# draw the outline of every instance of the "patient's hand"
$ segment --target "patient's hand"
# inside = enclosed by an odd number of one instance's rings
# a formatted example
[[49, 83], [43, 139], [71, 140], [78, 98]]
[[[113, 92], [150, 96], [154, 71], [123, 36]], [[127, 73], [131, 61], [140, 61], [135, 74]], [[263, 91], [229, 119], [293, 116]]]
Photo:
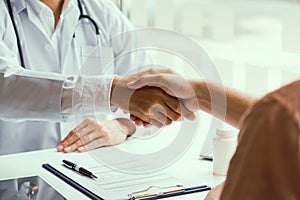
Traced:
[[106, 146], [110, 146], [122, 143], [124, 141], [135, 132], [135, 125], [127, 119], [121, 118], [116, 119], [112, 120], [98, 121], [88, 118], [82, 122], [82, 123], [72, 130], [62, 142], [58, 145], [57, 150], [58, 151], [67, 153], [76, 151], [83, 152], [95, 149], [101, 147]]
[[212, 189], [208, 194], [205, 199], [206, 200], [219, 200], [221, 199], [221, 195], [225, 184], [225, 182], [223, 182], [213, 188]]

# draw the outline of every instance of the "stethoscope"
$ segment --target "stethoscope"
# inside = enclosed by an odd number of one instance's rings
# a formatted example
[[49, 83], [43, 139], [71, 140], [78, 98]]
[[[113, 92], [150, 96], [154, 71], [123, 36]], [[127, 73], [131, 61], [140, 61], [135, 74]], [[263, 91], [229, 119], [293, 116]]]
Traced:
[[[21, 65], [23, 68], [27, 68], [26, 67], [24, 60], [24, 57], [21, 45], [20, 38], [17, 28], [14, 18], [14, 16], [10, 0], [6, 0], [9, 14], [11, 19], [16, 37], [18, 49], [20, 60]], [[77, 0], [80, 13], [78, 21], [82, 20], [80, 19], [85, 19], [89, 20], [92, 24], [95, 30], [96, 35], [97, 39], [97, 43], [100, 44], [101, 42], [101, 37], [99, 29], [97, 24], [94, 19], [89, 16], [90, 15], [83, 14], [83, 8], [81, 3], [80, 0]], [[73, 35], [73, 38], [75, 38], [75, 32]]]

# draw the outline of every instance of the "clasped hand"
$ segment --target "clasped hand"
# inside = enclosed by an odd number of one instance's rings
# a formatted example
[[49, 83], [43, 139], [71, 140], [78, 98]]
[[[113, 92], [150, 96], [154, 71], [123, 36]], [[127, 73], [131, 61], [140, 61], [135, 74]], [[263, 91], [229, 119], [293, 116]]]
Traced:
[[143, 85], [138, 88], [129, 88], [128, 85], [129, 83], [137, 80], [142, 77], [156, 75], [163, 73], [167, 73], [169, 74], [174, 72], [167, 70], [157, 70], [151, 69], [124, 77], [116, 77], [113, 82], [113, 85], [111, 95], [111, 104], [116, 106], [120, 108], [124, 111], [129, 113], [137, 119], [142, 121], [146, 124], [150, 124], [154, 125], [158, 127], [162, 127], [166, 125], [170, 125], [174, 121], [182, 120], [183, 118], [194, 119], [195, 117], [193, 112], [186, 108], [185, 103], [184, 105], [179, 97], [175, 94], [170, 92], [163, 88], [156, 85]]

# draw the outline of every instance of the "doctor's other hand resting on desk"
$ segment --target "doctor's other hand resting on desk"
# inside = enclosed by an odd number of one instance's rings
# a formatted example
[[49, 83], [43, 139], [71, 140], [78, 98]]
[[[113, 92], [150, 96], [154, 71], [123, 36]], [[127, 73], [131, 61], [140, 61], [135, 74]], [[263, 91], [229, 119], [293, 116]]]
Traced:
[[68, 153], [76, 151], [83, 152], [95, 149], [101, 147], [115, 145], [122, 143], [124, 141], [134, 133], [136, 129], [135, 125], [125, 118], [119, 118], [111, 120], [102, 121], [98, 121], [90, 118], [87, 118], [79, 125], [70, 132], [67, 136], [60, 144], [57, 148], [58, 151], [62, 151]]

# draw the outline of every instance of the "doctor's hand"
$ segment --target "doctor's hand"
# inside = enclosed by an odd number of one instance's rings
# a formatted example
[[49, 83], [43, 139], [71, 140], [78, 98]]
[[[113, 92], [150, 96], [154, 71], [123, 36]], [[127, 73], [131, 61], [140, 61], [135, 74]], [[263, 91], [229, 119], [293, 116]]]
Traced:
[[120, 108], [124, 111], [128, 112], [132, 115], [137, 117], [144, 122], [160, 127], [171, 124], [173, 120], [174, 121], [180, 120], [185, 116], [193, 115], [193, 113], [187, 110], [182, 108], [178, 99], [174, 97], [169, 95], [164, 91], [157, 87], [145, 87], [135, 90], [129, 89], [127, 85], [131, 81], [135, 80], [141, 76], [148, 74], [152, 74], [161, 73], [154, 69], [149, 70], [125, 77], [116, 77], [113, 83], [111, 95], [111, 104], [116, 106]]
[[61, 143], [57, 146], [57, 151], [67, 153], [76, 151], [83, 152], [95, 149], [100, 147], [116, 145], [121, 143], [134, 133], [136, 129], [134, 124], [129, 120], [124, 118], [120, 118], [111, 120], [99, 121], [89, 118], [87, 118], [80, 124], [71, 131]]

